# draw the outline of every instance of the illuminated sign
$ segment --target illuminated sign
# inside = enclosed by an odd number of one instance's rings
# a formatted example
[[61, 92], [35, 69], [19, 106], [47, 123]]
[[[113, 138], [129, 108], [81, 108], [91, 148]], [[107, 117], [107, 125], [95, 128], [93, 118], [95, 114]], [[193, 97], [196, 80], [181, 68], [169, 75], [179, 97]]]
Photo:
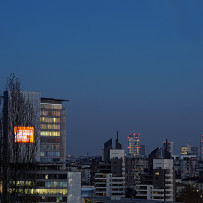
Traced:
[[15, 141], [13, 142], [24, 143], [33, 143], [34, 141], [34, 127], [21, 127], [23, 126], [15, 127], [17, 126], [14, 127]]

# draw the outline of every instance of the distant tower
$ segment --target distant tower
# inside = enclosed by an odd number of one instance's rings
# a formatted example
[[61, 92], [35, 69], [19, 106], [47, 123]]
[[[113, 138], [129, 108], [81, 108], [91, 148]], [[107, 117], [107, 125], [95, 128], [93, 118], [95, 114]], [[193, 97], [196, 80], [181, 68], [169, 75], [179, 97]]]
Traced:
[[174, 142], [164, 141], [163, 144], [163, 149], [167, 149], [173, 156], [174, 150], [174, 146], [173, 148]]
[[117, 132], [117, 137], [115, 145], [115, 149], [122, 149], [122, 145], [118, 142], [118, 130]]
[[198, 147], [191, 147], [191, 153], [197, 156], [198, 158]]
[[146, 156], [146, 149], [145, 145], [140, 145], [140, 154], [142, 157]]
[[182, 146], [181, 149], [181, 155], [187, 155], [191, 153], [191, 145], [185, 145], [187, 146]]
[[106, 142], [104, 144], [103, 159], [103, 161], [108, 162], [110, 162], [110, 151], [112, 148], [112, 138], [110, 139]]
[[139, 157], [140, 155], [140, 133], [132, 133], [134, 134], [129, 134], [128, 139], [128, 155], [136, 157]]
[[201, 135], [200, 146], [200, 159], [203, 160], [203, 135]]

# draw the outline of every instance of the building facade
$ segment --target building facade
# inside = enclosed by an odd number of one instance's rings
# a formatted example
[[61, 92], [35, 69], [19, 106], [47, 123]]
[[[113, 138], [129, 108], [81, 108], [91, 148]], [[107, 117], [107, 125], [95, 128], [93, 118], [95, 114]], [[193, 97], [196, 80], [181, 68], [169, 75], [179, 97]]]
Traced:
[[203, 135], [201, 135], [200, 142], [200, 159], [203, 160]]
[[[8, 134], [10, 137], [10, 133], [5, 134], [4, 139], [9, 141], [13, 148], [17, 148], [21, 151], [22, 156], [8, 164], [13, 164], [14, 168], [17, 162], [22, 162], [22, 165], [27, 167], [26, 162], [31, 159], [30, 165], [32, 165], [32, 168], [25, 168], [19, 176], [15, 176], [15, 185], [21, 189], [16, 194], [12, 193], [10, 194], [19, 202], [25, 201], [24, 199], [25, 195], [34, 201], [41, 202], [67, 202], [67, 171], [65, 167], [66, 145], [66, 112], [62, 104], [64, 100], [48, 98], [42, 98], [40, 92], [7, 92], [4, 93], [4, 109], [5, 113], [17, 109], [14, 116], [20, 118], [19, 122], [15, 122], [10, 130], [13, 131], [13, 127], [14, 125], [14, 134], [13, 139], [8, 140]], [[3, 179], [3, 185], [4, 191], [8, 190], [13, 190], [13, 185], [6, 185], [6, 181]], [[8, 128], [10, 121], [5, 118], [5, 128]], [[34, 133], [31, 135], [28, 129], [34, 128]], [[25, 153], [27, 157], [23, 163], [22, 158]], [[18, 94], [13, 98], [11, 94]], [[32, 139], [26, 140], [29, 137], [32, 136]], [[23, 149], [29, 149], [28, 153]], [[20, 188], [26, 188], [23, 195], [23, 189]], [[13, 102], [19, 100], [20, 102], [16, 103]], [[11, 180], [7, 175], [7, 180]], [[29, 109], [31, 111], [26, 111], [25, 109]], [[33, 154], [29, 153], [34, 150]], [[9, 182], [14, 183], [14, 181], [10, 181]], [[15, 133], [15, 128], [17, 129]], [[4, 200], [5, 194], [3, 198]]]
[[46, 98], [41, 98], [40, 109], [40, 162], [50, 163], [51, 162], [63, 162], [65, 161], [66, 153], [66, 112], [62, 105], [63, 100]]
[[158, 148], [151, 152], [149, 156], [148, 161], [148, 172], [141, 175], [141, 177], [140, 184], [135, 185], [135, 189], [137, 193], [136, 195], [141, 198], [146, 199], [158, 200], [163, 201], [174, 201], [175, 199], [175, 181], [173, 165], [173, 160], [170, 153], [166, 150], [162, 148]]
[[129, 134], [128, 137], [128, 155], [130, 156], [139, 157], [140, 155], [140, 134], [138, 133], [132, 133], [134, 134]]
[[167, 149], [173, 156], [174, 152], [174, 142], [164, 141], [163, 144], [163, 149]]
[[105, 159], [97, 165], [97, 169], [95, 175], [95, 195], [101, 197], [108, 197], [115, 200], [118, 200], [124, 197], [125, 197], [125, 163], [124, 152], [120, 143], [118, 143], [118, 138], [117, 138], [116, 142], [116, 146], [120, 149], [114, 148], [116, 149], [112, 149], [112, 140], [108, 141], [104, 144], [104, 153], [109, 155], [109, 157], [108, 157], [104, 155]]

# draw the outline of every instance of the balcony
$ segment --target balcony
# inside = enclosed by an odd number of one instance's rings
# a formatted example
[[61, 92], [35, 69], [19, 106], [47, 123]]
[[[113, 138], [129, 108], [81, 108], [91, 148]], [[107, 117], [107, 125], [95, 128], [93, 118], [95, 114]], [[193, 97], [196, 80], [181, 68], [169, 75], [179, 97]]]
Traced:
[[152, 194], [153, 197], [164, 197], [164, 194]]
[[111, 186], [112, 189], [124, 189], [126, 187], [124, 186]]
[[171, 183], [169, 184], [165, 184], [166, 187], [172, 186], [171, 187], [174, 185]]
[[135, 195], [140, 197], [143, 196], [147, 196], [147, 193], [138, 193]]

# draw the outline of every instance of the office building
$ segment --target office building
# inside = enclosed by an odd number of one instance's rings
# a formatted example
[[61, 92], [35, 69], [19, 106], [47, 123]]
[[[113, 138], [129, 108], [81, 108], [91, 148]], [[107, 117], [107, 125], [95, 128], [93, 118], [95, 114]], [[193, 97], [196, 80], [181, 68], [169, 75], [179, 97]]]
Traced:
[[[120, 148], [122, 147], [120, 143], [118, 142], [118, 138], [117, 136], [116, 142], [116, 146], [117, 148], [112, 149], [112, 139], [111, 139], [104, 144], [104, 155], [105, 159], [97, 165], [97, 170], [95, 173], [95, 194], [96, 196], [109, 197], [113, 200], [119, 200], [120, 198], [125, 197], [125, 167], [124, 150]], [[109, 157], [106, 157], [108, 153]]]
[[196, 156], [194, 155], [182, 155], [180, 158], [180, 165], [181, 179], [189, 178], [197, 176], [196, 175], [196, 170], [198, 167], [198, 160]]
[[142, 157], [138, 157], [126, 156], [125, 158], [125, 162], [126, 186], [132, 186], [137, 184], [140, 183], [140, 174], [143, 173], [145, 168], [147, 167], [147, 163], [146, 159]]
[[[48, 98], [42, 98], [39, 92], [11, 92], [6, 91], [4, 94], [4, 112], [7, 116], [9, 111], [15, 117], [20, 119], [16, 122], [13, 122], [11, 127], [9, 119], [5, 119], [4, 122], [5, 132], [12, 132], [12, 139], [8, 139], [8, 133], [4, 135], [4, 140], [7, 140], [8, 146], [12, 146], [12, 148], [5, 147], [4, 150], [11, 152], [14, 148], [19, 149], [18, 155], [19, 153], [18, 159], [9, 161], [10, 163], [22, 162], [23, 164], [29, 161], [31, 168], [22, 167], [22, 171], [18, 170], [15, 176], [16, 186], [19, 187], [23, 187], [28, 189], [28, 185], [23, 185], [29, 183], [29, 197], [33, 199], [30, 201], [45, 202], [67, 202], [67, 172], [65, 169], [66, 141], [66, 115], [62, 103], [64, 100]], [[3, 180], [3, 186], [6, 196], [6, 190], [13, 187], [14, 181], [9, 181], [12, 185], [6, 185], [6, 181], [7, 183], [10, 176], [6, 176], [7, 180]], [[21, 202], [24, 198], [23, 194], [18, 195], [17, 202]], [[18, 96], [11, 98], [11, 94], [15, 94]], [[15, 110], [15, 114], [12, 113], [13, 109], [18, 109], [18, 111]], [[33, 182], [37, 183], [32, 187]], [[11, 197], [16, 195], [11, 193]], [[19, 103], [15, 103], [16, 99]]]
[[132, 133], [134, 134], [129, 134], [128, 137], [128, 155], [130, 156], [139, 157], [140, 155], [140, 134], [138, 133]]
[[65, 161], [66, 151], [66, 112], [64, 108], [62, 106], [62, 102], [66, 100], [47, 98], [41, 98], [40, 109], [40, 162], [50, 163], [51, 162], [63, 162]]
[[171, 154], [172, 156], [174, 153], [174, 142], [170, 142], [166, 140], [166, 141], [163, 142], [163, 149], [167, 149]]
[[37, 141], [39, 146], [38, 147], [39, 153], [38, 151], [37, 161], [45, 163], [64, 162], [66, 154], [66, 111], [63, 107], [62, 102], [67, 101], [67, 100], [49, 98], [45, 98], [41, 97], [41, 92], [23, 92], [25, 99], [31, 103], [37, 114], [37, 122], [40, 127], [39, 132], [40, 130], [39, 136]]
[[191, 145], [185, 145], [187, 146], [182, 146], [181, 149], [181, 155], [189, 155], [191, 152]]
[[175, 182], [174, 177], [173, 160], [170, 153], [165, 149], [161, 148], [156, 148], [155, 150], [150, 153], [148, 160], [148, 174], [143, 174], [141, 177], [140, 184], [137, 184], [135, 187], [137, 193], [136, 196], [144, 199], [148, 199], [164, 201], [174, 201], [175, 197]]

